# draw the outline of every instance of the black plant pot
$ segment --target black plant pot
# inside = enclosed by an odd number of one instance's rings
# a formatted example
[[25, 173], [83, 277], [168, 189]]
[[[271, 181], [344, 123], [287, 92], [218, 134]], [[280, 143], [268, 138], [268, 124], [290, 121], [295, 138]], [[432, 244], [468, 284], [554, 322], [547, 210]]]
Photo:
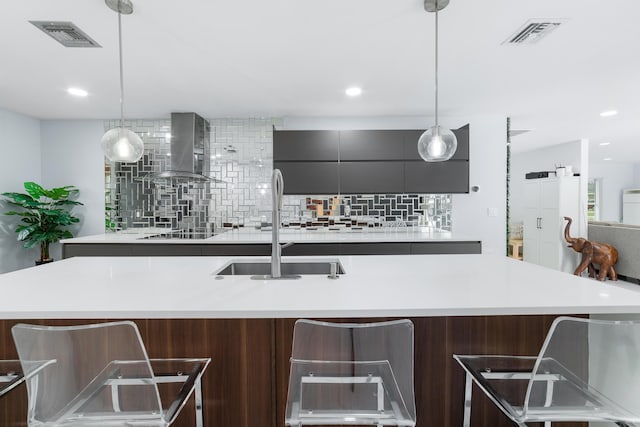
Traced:
[[54, 261], [54, 259], [52, 258], [50, 259], [49, 259], [41, 261], [35, 261], [35, 265], [38, 266], [44, 264], [50, 263]]

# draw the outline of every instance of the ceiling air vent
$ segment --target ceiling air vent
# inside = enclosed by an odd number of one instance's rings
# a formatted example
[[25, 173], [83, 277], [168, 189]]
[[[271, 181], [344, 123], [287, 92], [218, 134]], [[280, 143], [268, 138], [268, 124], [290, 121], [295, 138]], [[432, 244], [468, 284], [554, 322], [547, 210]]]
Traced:
[[66, 47], [102, 47], [71, 22], [34, 21], [29, 21], [29, 22]]
[[501, 44], [533, 44], [538, 42], [566, 21], [562, 19], [530, 19], [506, 40]]

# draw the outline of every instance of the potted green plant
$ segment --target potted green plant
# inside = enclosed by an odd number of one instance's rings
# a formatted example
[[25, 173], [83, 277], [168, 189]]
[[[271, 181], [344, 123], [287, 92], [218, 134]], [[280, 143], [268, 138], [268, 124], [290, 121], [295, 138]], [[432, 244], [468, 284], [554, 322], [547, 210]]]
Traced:
[[77, 196], [79, 190], [73, 186], [69, 186], [47, 189], [33, 182], [24, 182], [25, 193], [8, 192], [2, 193], [8, 203], [23, 209], [19, 211], [9, 211], [4, 214], [22, 216], [21, 223], [15, 230], [18, 234], [17, 240], [24, 242], [24, 247], [29, 248], [39, 245], [40, 249], [40, 259], [36, 261], [36, 265], [53, 261], [49, 254], [49, 245], [64, 238], [73, 238], [72, 233], [64, 227], [79, 222], [79, 218], [72, 215], [69, 210], [76, 205], [83, 205], [79, 202], [71, 199]]

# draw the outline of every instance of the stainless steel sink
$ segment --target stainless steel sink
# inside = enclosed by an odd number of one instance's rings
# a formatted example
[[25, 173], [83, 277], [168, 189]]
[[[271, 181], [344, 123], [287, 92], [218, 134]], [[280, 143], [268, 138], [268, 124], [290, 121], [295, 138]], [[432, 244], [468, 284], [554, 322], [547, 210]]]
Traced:
[[[291, 278], [296, 278], [300, 275], [324, 275], [337, 278], [337, 275], [346, 274], [343, 268], [338, 260], [332, 261], [327, 261], [285, 262], [281, 262], [281, 271], [284, 279]], [[219, 276], [234, 275], [253, 275], [257, 279], [268, 279], [271, 272], [271, 261], [265, 262], [232, 262], [214, 274]]]

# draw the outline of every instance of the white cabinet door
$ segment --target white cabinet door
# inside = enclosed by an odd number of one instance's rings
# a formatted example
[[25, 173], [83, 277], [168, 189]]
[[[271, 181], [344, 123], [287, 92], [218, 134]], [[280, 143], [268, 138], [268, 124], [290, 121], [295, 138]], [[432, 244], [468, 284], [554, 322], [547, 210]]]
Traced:
[[523, 261], [539, 264], [539, 236], [538, 236], [540, 224], [539, 220], [540, 216], [539, 212], [540, 198], [540, 194], [541, 188], [539, 182], [535, 181], [526, 181], [524, 188], [524, 201], [525, 205], [523, 223]]
[[555, 208], [545, 207], [540, 210], [541, 221], [540, 236], [540, 240], [546, 242], [554, 242], [558, 243], [562, 237], [561, 228], [561, 224], [559, 220], [559, 210], [556, 206]]
[[571, 255], [571, 251], [567, 249], [563, 236], [564, 221], [562, 215], [572, 216], [574, 220], [579, 217], [579, 180], [572, 177], [564, 179], [546, 179], [532, 180], [525, 183], [525, 191], [524, 228], [523, 233], [524, 245], [523, 250], [524, 260], [558, 270], [573, 271], [572, 262], [567, 262], [567, 254]]
[[524, 203], [525, 208], [534, 208], [538, 209], [540, 207], [541, 199], [541, 187], [539, 182], [535, 181], [529, 181], [525, 182], [524, 189]]
[[540, 264], [550, 268], [558, 269], [559, 265], [560, 236], [559, 229], [559, 223], [558, 219], [559, 211], [556, 205], [556, 208], [548, 207], [543, 207], [540, 212], [541, 218], [541, 227], [539, 231], [539, 236]]
[[528, 262], [537, 263], [539, 262], [539, 209], [536, 207], [525, 207], [523, 226], [523, 260]]
[[559, 182], [555, 180], [551, 181], [544, 181], [540, 182], [539, 192], [540, 196], [539, 203], [540, 208], [544, 209], [547, 208], [553, 208], [557, 209], [559, 204], [560, 195]]

